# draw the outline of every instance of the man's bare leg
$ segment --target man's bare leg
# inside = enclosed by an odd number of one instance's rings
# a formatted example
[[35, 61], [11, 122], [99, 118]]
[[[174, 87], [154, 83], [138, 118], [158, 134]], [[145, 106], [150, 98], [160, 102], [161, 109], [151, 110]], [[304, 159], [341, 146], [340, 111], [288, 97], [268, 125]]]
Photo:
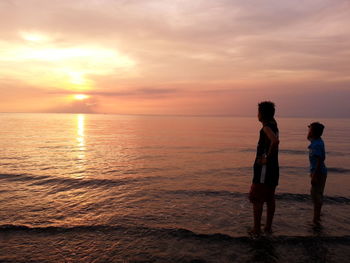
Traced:
[[254, 226], [253, 231], [252, 229], [253, 234], [260, 234], [261, 230], [261, 220], [263, 209], [263, 202], [255, 202], [253, 205], [254, 222]]
[[273, 219], [275, 211], [275, 200], [274, 198], [271, 200], [267, 201], [267, 213], [266, 224], [264, 230], [266, 232], [271, 233], [272, 231], [272, 227]]
[[321, 210], [322, 206], [322, 202], [315, 202], [314, 205], [314, 213], [313, 222], [315, 225], [319, 225], [320, 223]]

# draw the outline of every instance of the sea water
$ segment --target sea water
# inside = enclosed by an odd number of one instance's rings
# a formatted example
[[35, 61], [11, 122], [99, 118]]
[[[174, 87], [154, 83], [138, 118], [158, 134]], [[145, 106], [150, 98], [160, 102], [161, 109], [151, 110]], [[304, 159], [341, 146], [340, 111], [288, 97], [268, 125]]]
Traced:
[[[272, 235], [254, 240], [246, 233], [252, 225], [252, 207], [247, 198], [252, 178], [252, 168], [261, 124], [254, 118], [217, 117], [137, 116], [66, 114], [0, 114], [0, 262], [350, 262], [350, 216], [350, 119], [277, 118], [280, 131], [280, 183], [276, 192], [277, 205]], [[312, 205], [309, 194], [310, 182], [308, 166], [307, 135], [307, 125], [313, 121], [322, 121], [326, 126], [323, 138], [326, 146], [328, 171], [322, 221], [322, 227], [316, 229], [311, 225]]]

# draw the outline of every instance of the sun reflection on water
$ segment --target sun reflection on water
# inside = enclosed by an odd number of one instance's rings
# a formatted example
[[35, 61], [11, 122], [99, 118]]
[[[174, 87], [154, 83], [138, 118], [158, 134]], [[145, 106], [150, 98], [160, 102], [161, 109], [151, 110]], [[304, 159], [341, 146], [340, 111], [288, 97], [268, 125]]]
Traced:
[[85, 149], [81, 149], [85, 147], [85, 115], [81, 114], [78, 114], [77, 117], [77, 132], [78, 138], [77, 136], [78, 146], [80, 150], [84, 150]]
[[83, 178], [84, 176], [84, 172], [81, 172], [85, 170], [85, 153], [86, 149], [85, 140], [85, 115], [83, 114], [78, 114], [77, 117], [77, 139], [76, 137], [77, 143], [77, 150], [78, 148], [77, 155], [77, 163], [76, 168], [78, 169], [79, 173], [75, 174], [76, 179], [77, 178]]

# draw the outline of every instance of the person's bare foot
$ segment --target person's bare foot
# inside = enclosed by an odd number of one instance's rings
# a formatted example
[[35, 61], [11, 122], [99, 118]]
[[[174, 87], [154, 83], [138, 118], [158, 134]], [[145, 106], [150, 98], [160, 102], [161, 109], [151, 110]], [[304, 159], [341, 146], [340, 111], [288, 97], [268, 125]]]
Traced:
[[272, 235], [273, 231], [272, 232], [272, 228], [264, 228], [264, 233], [267, 235]]
[[314, 226], [318, 227], [321, 226], [321, 220], [319, 219], [315, 219], [314, 217], [313, 222]]
[[261, 233], [261, 230], [260, 229], [256, 229], [254, 228], [250, 230], [249, 229], [248, 234], [253, 238], [255, 238], [260, 237]]

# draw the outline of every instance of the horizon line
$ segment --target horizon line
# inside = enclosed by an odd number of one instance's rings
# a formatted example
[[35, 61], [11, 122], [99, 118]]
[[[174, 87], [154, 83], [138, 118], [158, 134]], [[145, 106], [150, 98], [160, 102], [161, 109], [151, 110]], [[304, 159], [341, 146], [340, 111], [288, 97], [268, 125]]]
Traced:
[[[136, 113], [132, 114], [124, 113], [109, 113], [83, 112], [0, 112], [0, 114], [73, 114], [77, 115], [81, 114], [88, 115], [105, 115], [128, 116], [133, 116], [156, 117], [194, 117], [203, 118], [207, 117], [207, 118], [211, 117], [220, 118], [253, 118], [257, 116], [253, 115], [244, 115], [222, 114], [211, 115], [205, 114], [142, 114]], [[350, 117], [342, 116], [344, 117], [330, 116], [313, 116], [283, 115], [275, 116], [275, 118], [313, 118], [336, 119], [350, 119]]]

